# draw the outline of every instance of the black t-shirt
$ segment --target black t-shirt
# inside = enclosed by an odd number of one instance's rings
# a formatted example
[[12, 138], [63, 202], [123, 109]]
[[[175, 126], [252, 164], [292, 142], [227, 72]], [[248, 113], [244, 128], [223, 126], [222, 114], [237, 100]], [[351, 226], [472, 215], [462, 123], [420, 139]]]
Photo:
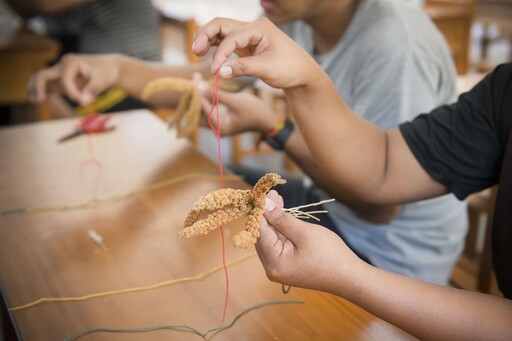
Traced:
[[412, 122], [405, 123], [400, 126], [400, 130], [410, 149], [424, 169], [437, 181], [443, 184], [460, 199], [486, 188], [498, 182], [503, 157], [512, 121], [512, 63], [501, 65], [488, 75], [470, 91], [460, 96], [456, 103], [440, 107], [427, 114], [420, 115]]
[[512, 298], [512, 126], [512, 63], [500, 65], [469, 92], [460, 96], [457, 103], [437, 108], [429, 114], [420, 115], [413, 121], [402, 124], [399, 129], [410, 149], [424, 169], [437, 181], [443, 184], [459, 198], [463, 199], [468, 195], [499, 183], [499, 188], [495, 210], [493, 232], [493, 262], [500, 288], [506, 297]]

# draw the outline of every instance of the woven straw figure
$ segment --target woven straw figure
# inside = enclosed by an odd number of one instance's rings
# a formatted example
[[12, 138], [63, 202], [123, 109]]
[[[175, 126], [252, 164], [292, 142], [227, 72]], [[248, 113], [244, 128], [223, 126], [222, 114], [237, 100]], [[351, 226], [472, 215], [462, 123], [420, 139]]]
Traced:
[[[153, 80], [146, 85], [141, 94], [142, 100], [147, 101], [155, 94], [166, 90], [175, 91], [182, 93], [174, 114], [167, 119], [169, 129], [176, 125], [178, 137], [190, 137], [194, 135], [198, 129], [202, 109], [200, 95], [195, 83], [191, 80], [183, 78], [164, 77]], [[222, 80], [218, 82], [219, 89], [230, 92], [237, 92], [242, 89], [240, 85], [232, 80]], [[216, 79], [213, 78], [208, 81], [212, 86]]]
[[178, 137], [191, 137], [197, 130], [199, 123], [201, 112], [201, 105], [199, 92], [193, 81], [188, 79], [167, 77], [157, 79], [150, 82], [146, 85], [140, 97], [146, 102], [152, 95], [165, 90], [177, 91], [182, 93], [175, 113], [169, 117], [167, 121], [170, 128], [176, 125]]
[[[194, 204], [185, 221], [185, 228], [179, 232], [179, 236], [183, 238], [188, 238], [206, 234], [222, 225], [242, 217], [247, 216], [247, 221], [245, 224], [245, 229], [236, 234], [233, 238], [233, 245], [237, 247], [246, 248], [256, 243], [259, 233], [259, 224], [265, 209], [265, 198], [266, 194], [270, 189], [278, 184], [283, 184], [287, 182], [275, 173], [268, 173], [260, 179], [255, 185], [252, 190], [238, 190], [229, 188], [213, 191], [202, 197]], [[205, 214], [208, 214], [205, 218], [201, 219]]]

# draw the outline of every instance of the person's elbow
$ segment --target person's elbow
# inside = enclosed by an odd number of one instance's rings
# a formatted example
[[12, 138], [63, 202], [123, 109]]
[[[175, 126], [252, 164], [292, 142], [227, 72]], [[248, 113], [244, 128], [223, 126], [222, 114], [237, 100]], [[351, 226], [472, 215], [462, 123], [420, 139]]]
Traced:
[[398, 215], [400, 213], [402, 206], [397, 205], [393, 206], [374, 206], [360, 207], [354, 208], [355, 213], [361, 218], [374, 224], [383, 225], [391, 223]]

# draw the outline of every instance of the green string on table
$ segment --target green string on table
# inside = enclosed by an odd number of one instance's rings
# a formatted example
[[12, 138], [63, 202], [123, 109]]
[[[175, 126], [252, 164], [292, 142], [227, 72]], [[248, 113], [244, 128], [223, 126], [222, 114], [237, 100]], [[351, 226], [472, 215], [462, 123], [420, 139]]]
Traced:
[[202, 337], [204, 340], [210, 334], [215, 334], [230, 328], [244, 315], [251, 311], [271, 305], [286, 304], [304, 304], [305, 302], [301, 300], [278, 300], [274, 301], [267, 301], [247, 308], [237, 315], [229, 324], [210, 329], [203, 333], [192, 327], [184, 325], [168, 325], [152, 326], [136, 328], [84, 328], [66, 337], [64, 341], [69, 341], [74, 340], [84, 335], [98, 332], [117, 333], [138, 333], [169, 329], [179, 331], [190, 332]]

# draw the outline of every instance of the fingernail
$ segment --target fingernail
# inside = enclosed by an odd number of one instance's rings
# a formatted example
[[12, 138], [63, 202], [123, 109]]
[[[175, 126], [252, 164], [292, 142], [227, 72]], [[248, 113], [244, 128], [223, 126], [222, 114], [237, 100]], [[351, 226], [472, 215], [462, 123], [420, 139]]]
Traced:
[[266, 211], [270, 212], [274, 210], [275, 208], [276, 207], [274, 202], [267, 198], [265, 198], [265, 207]]
[[232, 76], [233, 72], [233, 70], [231, 66], [222, 66], [219, 71], [220, 75], [220, 76], [224, 77], [228, 77]]
[[209, 87], [208, 83], [204, 81], [200, 81], [199, 83], [198, 81], [198, 88], [201, 93], [206, 93]]
[[89, 92], [87, 91], [83, 93], [82, 98], [82, 104], [87, 104], [93, 101], [93, 95]]

